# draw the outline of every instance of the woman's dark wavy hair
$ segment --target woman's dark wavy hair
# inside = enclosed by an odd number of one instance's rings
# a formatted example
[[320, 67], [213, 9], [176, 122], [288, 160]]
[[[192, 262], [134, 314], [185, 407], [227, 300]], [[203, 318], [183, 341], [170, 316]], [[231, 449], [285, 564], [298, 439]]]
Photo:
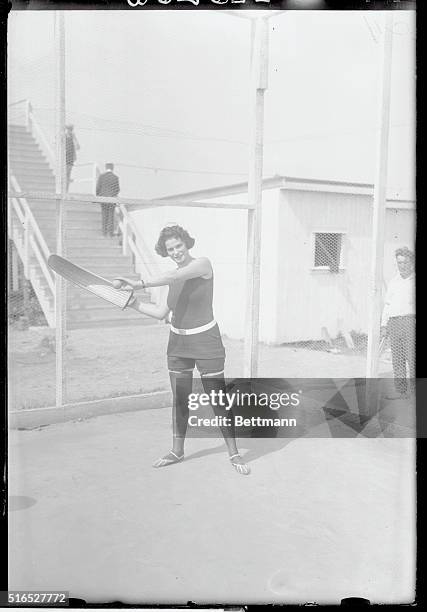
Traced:
[[182, 240], [188, 249], [191, 249], [195, 243], [195, 239], [191, 237], [185, 229], [178, 225], [170, 225], [163, 228], [160, 233], [159, 238], [155, 246], [155, 250], [160, 256], [164, 257], [168, 256], [166, 248], [166, 241], [173, 238]]

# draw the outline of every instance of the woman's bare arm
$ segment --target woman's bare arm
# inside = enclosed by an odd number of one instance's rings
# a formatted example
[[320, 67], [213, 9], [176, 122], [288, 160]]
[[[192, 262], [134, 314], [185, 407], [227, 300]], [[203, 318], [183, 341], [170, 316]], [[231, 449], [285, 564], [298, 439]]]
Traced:
[[128, 307], [137, 311], [138, 312], [159, 320], [162, 320], [166, 318], [170, 310], [167, 304], [167, 292], [162, 295], [161, 300], [159, 304], [153, 304], [144, 302], [136, 297], [135, 301]]
[[192, 260], [189, 264], [182, 268], [178, 268], [167, 272], [165, 274], [142, 281], [132, 281], [123, 277], [117, 277], [123, 284], [121, 288], [126, 289], [130, 288], [135, 290], [142, 289], [146, 287], [156, 287], [170, 285], [177, 281], [184, 281], [194, 278], [208, 276], [212, 274], [212, 267], [209, 259], [203, 257]]

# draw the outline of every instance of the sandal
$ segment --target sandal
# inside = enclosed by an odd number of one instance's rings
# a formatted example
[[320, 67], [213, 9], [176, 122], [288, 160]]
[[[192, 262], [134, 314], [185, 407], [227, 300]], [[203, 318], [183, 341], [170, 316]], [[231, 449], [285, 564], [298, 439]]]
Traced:
[[241, 457], [239, 453], [238, 453], [229, 457], [231, 463], [238, 473], [244, 475], [249, 475], [251, 471], [249, 466], [248, 465], [244, 463], [242, 464], [233, 462], [232, 459], [236, 457]]
[[[167, 466], [182, 461], [184, 457], [184, 453], [180, 456], [176, 455], [173, 451], [170, 451], [166, 456], [159, 459], [153, 464], [153, 467], [158, 468]], [[169, 455], [173, 455], [174, 458], [168, 458]]]

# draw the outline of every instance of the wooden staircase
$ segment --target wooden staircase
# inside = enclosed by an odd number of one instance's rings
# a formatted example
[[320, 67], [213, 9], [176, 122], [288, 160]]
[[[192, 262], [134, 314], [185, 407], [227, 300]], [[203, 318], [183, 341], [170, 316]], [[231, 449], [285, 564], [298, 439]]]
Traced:
[[[66, 257], [75, 263], [108, 279], [121, 276], [137, 279], [131, 255], [123, 255], [117, 238], [104, 237], [101, 232], [101, 211], [99, 205], [75, 202], [69, 202], [66, 209], [65, 237]], [[9, 170], [22, 191], [55, 192], [55, 175], [32, 134], [25, 127], [18, 125], [8, 125]], [[132, 310], [123, 311], [95, 296], [69, 283], [67, 283], [67, 324], [68, 328], [101, 327], [142, 324], [154, 324], [154, 319], [139, 314]], [[27, 200], [30, 210], [50, 253], [56, 253], [56, 203], [51, 200]], [[29, 256], [28, 275], [50, 326], [54, 320], [54, 295], [39, 260], [33, 254]], [[22, 233], [22, 219], [12, 214], [9, 221], [11, 235], [21, 255], [23, 251], [23, 243], [17, 244]], [[148, 293], [138, 292], [139, 297], [149, 302], [150, 298]]]

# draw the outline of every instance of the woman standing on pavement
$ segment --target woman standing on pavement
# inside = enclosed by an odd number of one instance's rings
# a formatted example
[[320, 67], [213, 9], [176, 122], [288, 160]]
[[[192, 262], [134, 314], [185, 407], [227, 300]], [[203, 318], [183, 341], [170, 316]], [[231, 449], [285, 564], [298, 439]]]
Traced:
[[[134, 290], [163, 286], [169, 286], [169, 291], [163, 302], [158, 305], [148, 304], [135, 298], [128, 306], [141, 313], [162, 320], [172, 313], [171, 329], [167, 350], [167, 359], [170, 379], [173, 395], [173, 437], [172, 450], [154, 463], [154, 467], [162, 467], [182, 461], [184, 457], [184, 447], [189, 415], [188, 398], [192, 391], [194, 366], [198, 368], [205, 393], [225, 391], [224, 369], [225, 359], [225, 351], [218, 326], [214, 318], [212, 305], [213, 297], [213, 271], [209, 259], [205, 257], [193, 258], [190, 253], [195, 241], [182, 226], [174, 225], [163, 228], [155, 248], [156, 252], [163, 257], [170, 257], [176, 265], [175, 269], [159, 277], [134, 282], [124, 278], [118, 278], [122, 282], [121, 289]], [[236, 445], [234, 424], [221, 426], [221, 430], [226, 443], [231, 464], [239, 474], [246, 475], [250, 474], [250, 469], [240, 456]], [[232, 415], [221, 406], [216, 405], [212, 407], [217, 416], [227, 417], [227, 422], [232, 422]]]

